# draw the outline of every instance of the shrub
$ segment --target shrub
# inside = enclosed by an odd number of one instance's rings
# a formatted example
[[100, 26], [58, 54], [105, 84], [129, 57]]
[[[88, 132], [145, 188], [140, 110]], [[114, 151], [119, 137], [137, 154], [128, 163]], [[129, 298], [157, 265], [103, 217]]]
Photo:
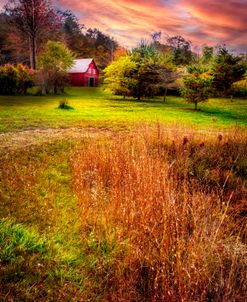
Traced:
[[30, 69], [27, 66], [20, 64], [17, 65], [17, 70], [19, 75], [18, 86], [18, 93], [21, 94], [26, 94], [28, 89], [34, 86], [34, 77], [35, 73], [34, 70]]
[[0, 93], [3, 94], [9, 95], [14, 94], [16, 94], [18, 90], [18, 70], [14, 66], [10, 64], [6, 64], [5, 66], [0, 67]]
[[16, 66], [9, 64], [4, 65], [6, 66], [1, 66], [0, 69], [0, 94], [8, 95], [21, 94], [25, 94], [27, 93], [27, 89], [32, 87], [34, 84], [33, 78], [34, 76], [34, 71], [30, 69], [26, 66], [20, 64], [15, 67]]
[[61, 109], [72, 109], [74, 108], [70, 106], [68, 100], [66, 99], [64, 99], [60, 101], [58, 108]]
[[232, 92], [233, 96], [238, 97], [247, 97], [247, 74], [246, 74], [244, 79], [240, 81], [234, 83], [233, 86]]

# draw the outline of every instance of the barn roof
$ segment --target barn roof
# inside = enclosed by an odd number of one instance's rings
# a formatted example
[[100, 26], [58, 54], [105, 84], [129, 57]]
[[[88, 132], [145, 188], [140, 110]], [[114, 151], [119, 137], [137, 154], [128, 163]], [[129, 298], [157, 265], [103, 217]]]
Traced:
[[85, 59], [76, 59], [74, 60], [74, 64], [72, 66], [68, 71], [70, 73], [79, 73], [86, 72], [90, 64], [93, 60], [92, 58], [89, 58]]

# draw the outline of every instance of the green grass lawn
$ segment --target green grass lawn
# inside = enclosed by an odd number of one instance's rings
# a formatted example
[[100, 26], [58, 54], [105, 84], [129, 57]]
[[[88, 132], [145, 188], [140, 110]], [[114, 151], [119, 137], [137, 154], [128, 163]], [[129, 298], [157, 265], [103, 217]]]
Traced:
[[[165, 103], [160, 98], [138, 101], [131, 99], [125, 101], [121, 98], [110, 95], [99, 88], [68, 88], [65, 95], [47, 96], [0, 96], [0, 132], [12, 131], [20, 129], [25, 129], [55, 127], [87, 126], [104, 127], [111, 127], [124, 125], [128, 125], [139, 122], [158, 122], [169, 124], [176, 124], [193, 127], [197, 129], [214, 128], [224, 128], [235, 125], [247, 126], [247, 101], [242, 99], [212, 99], [204, 104], [199, 104], [200, 111], [196, 113], [193, 109], [193, 104], [186, 104], [182, 98], [170, 96]], [[57, 108], [60, 101], [66, 98], [74, 109], [70, 110], [62, 110]]]

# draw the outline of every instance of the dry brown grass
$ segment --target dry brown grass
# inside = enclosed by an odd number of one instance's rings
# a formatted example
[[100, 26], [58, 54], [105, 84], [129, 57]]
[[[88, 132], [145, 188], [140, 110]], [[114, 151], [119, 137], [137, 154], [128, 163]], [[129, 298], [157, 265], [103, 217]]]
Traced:
[[182, 134], [178, 130], [171, 138], [159, 124], [156, 128], [147, 128], [136, 131], [134, 135], [119, 135], [110, 140], [100, 139], [93, 141], [77, 153], [73, 159], [73, 168], [75, 172], [75, 188], [79, 198], [81, 213], [81, 235], [87, 246], [87, 255], [90, 265], [87, 284], [89, 293], [95, 292], [95, 297], [101, 294], [103, 300], [110, 301], [246, 301], [246, 226], [244, 202], [246, 201], [247, 134], [236, 129], [226, 134], [210, 137], [203, 134]]

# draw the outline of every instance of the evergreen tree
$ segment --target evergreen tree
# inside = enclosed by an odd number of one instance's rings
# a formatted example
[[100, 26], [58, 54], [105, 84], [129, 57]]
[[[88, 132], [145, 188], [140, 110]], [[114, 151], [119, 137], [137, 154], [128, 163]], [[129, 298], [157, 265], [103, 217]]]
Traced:
[[216, 91], [218, 95], [223, 96], [228, 96], [231, 92], [232, 84], [243, 79], [246, 69], [246, 64], [241, 62], [241, 57], [230, 54], [226, 48], [221, 48], [217, 54], [214, 60], [212, 68], [212, 72], [213, 80], [212, 84]]
[[207, 101], [211, 93], [211, 88], [212, 78], [209, 73], [208, 70], [202, 67], [195, 65], [191, 65], [193, 66], [188, 66], [187, 71], [188, 69], [188, 75], [185, 76], [183, 80], [185, 86], [181, 89], [181, 93], [187, 102], [194, 103], [196, 111], [198, 108], [198, 103]]

